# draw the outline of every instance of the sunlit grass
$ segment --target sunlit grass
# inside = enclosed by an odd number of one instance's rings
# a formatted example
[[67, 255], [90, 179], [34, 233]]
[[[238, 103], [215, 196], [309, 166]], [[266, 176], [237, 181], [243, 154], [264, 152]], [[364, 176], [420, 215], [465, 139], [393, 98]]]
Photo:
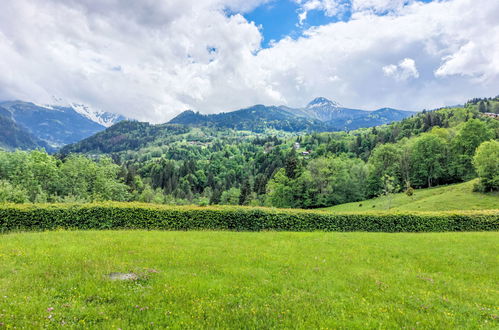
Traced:
[[386, 196], [358, 202], [343, 204], [325, 209], [327, 210], [342, 212], [381, 211], [386, 211], [390, 206], [390, 210], [399, 211], [442, 211], [499, 209], [499, 193], [483, 193], [473, 192], [473, 186], [478, 181], [475, 180], [463, 183], [427, 189], [419, 189], [414, 191], [414, 195], [410, 197], [403, 193], [399, 193], [388, 197]]
[[[41, 232], [0, 235], [0, 326], [35, 328], [60, 326], [133, 329], [166, 326], [177, 328], [297, 328], [379, 328], [457, 328], [498, 327], [499, 233], [378, 234], [370, 233], [277, 233], [114, 231]], [[139, 275], [139, 281], [111, 281], [106, 275], [112, 272], [132, 272]]]

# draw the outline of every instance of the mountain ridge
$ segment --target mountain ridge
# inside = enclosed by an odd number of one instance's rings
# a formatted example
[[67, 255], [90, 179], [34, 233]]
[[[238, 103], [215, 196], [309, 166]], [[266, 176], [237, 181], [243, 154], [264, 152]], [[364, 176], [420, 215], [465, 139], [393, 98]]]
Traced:
[[[29, 147], [29, 143], [24, 145], [25, 147], [20, 146], [15, 143], [10, 146], [6, 143], [6, 147], [25, 149], [33, 149], [39, 147], [46, 147], [47, 150], [55, 150], [65, 145], [77, 142], [95, 134], [120, 121], [127, 119], [123, 116], [102, 111], [96, 111], [87, 106], [74, 104], [69, 106], [51, 105], [43, 105], [17, 100], [15, 101], [6, 101], [0, 102], [0, 108], [2, 109], [4, 125], [12, 127], [12, 123], [6, 124], [9, 119], [15, 124], [17, 134], [24, 134], [34, 139], [35, 143]], [[7, 141], [5, 138], [1, 141]]]
[[21, 149], [32, 149], [43, 148], [49, 151], [54, 151], [48, 144], [32, 135], [29, 131], [15, 122], [12, 118], [11, 113], [0, 106], [0, 149], [10, 150]]
[[381, 108], [373, 111], [347, 108], [324, 97], [317, 97], [302, 108], [295, 108], [284, 106], [267, 106], [259, 104], [234, 111], [215, 114], [203, 114], [189, 110], [184, 111], [169, 121], [170, 124], [181, 124], [193, 126], [210, 126], [249, 130], [258, 132], [269, 128], [287, 131], [331, 131], [348, 130], [385, 124], [412, 116], [417, 112], [386, 108]]

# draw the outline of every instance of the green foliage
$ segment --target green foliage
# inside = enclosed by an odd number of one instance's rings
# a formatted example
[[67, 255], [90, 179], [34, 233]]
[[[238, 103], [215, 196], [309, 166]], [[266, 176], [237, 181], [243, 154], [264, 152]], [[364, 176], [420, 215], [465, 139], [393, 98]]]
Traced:
[[472, 159], [475, 152], [478, 147], [482, 142], [487, 141], [493, 138], [493, 133], [486, 123], [477, 119], [473, 119], [464, 123], [456, 136], [452, 142], [453, 153], [456, 157], [455, 166], [456, 175], [464, 180], [468, 180], [475, 176], [475, 173], [473, 169]]
[[239, 205], [246, 205], [250, 202], [251, 198], [251, 196], [250, 196], [252, 191], [251, 186], [249, 179], [246, 179], [243, 184], [240, 191], [239, 200]]
[[154, 206], [150, 204], [103, 203], [93, 204], [18, 205], [13, 204], [0, 206], [0, 231], [19, 230], [46, 230], [59, 228], [76, 229], [128, 229], [195, 230], [205, 229], [214, 230], [256, 231], [265, 230], [304, 231], [324, 230], [329, 231], [413, 232], [446, 231], [478, 231], [499, 230], [499, 212], [495, 210], [491, 211], [457, 212], [397, 213], [334, 213], [319, 211], [286, 210], [240, 207], [194, 207]]
[[[5, 180], [26, 192], [30, 202], [104, 201], [137, 201], [166, 204], [230, 204], [301, 208], [316, 208], [363, 200], [383, 193], [385, 176], [391, 176], [396, 193], [408, 185], [418, 188], [461, 182], [477, 176], [471, 160], [479, 143], [499, 136], [499, 121], [483, 116], [472, 104], [464, 108], [442, 109], [435, 111], [425, 111], [403, 121], [377, 127], [349, 132], [316, 133], [296, 136], [290, 133], [265, 130], [261, 133], [209, 127], [200, 128], [169, 124], [157, 125], [135, 122], [122, 122], [80, 143], [64, 148], [61, 155], [55, 158], [40, 151], [28, 153], [0, 153], [0, 180]], [[85, 157], [65, 154], [72, 151], [86, 153]]]
[[493, 98], [475, 98], [467, 102], [466, 106], [476, 108], [479, 112], [484, 113], [494, 113], [499, 114], [499, 96], [497, 96]]
[[61, 161], [43, 151], [36, 150], [29, 152], [18, 151], [14, 152], [0, 152], [0, 180], [6, 181], [15, 188], [14, 190], [24, 192], [20, 195], [26, 194], [27, 199], [17, 198], [17, 202], [55, 202], [72, 200], [83, 201], [104, 201], [108, 200], [125, 201], [129, 199], [128, 187], [118, 179], [121, 168], [108, 157], [102, 157], [97, 161], [93, 161], [82, 155], [73, 155]]
[[298, 159], [297, 157], [295, 148], [293, 147], [287, 156], [285, 163], [285, 172], [287, 177], [291, 179], [295, 178], [297, 174], [298, 164]]
[[377, 146], [373, 151], [369, 159], [368, 163], [370, 166], [370, 171], [368, 180], [369, 188], [369, 196], [377, 196], [382, 192], [384, 184], [383, 179], [387, 176], [391, 177], [395, 185], [401, 183], [397, 181], [401, 176], [401, 155], [400, 148], [394, 144], [383, 144]]
[[473, 163], [480, 179], [479, 184], [480, 190], [485, 191], [499, 191], [499, 141], [493, 140], [481, 144], [476, 151], [476, 153], [473, 159]]
[[392, 196], [395, 192], [399, 190], [399, 187], [396, 185], [394, 177], [387, 174], [386, 173], [383, 177], [382, 182], [383, 187], [382, 194], [383, 195], [387, 197], [388, 202], [387, 209], [391, 208]]
[[22, 188], [13, 185], [9, 182], [4, 180], [0, 180], [0, 203], [6, 203], [4, 202], [15, 203], [24, 203], [28, 201], [28, 193]]
[[127, 150], [131, 150], [143, 147], [149, 143], [156, 139], [162, 139], [167, 141], [172, 136], [179, 134], [185, 134], [190, 130], [184, 126], [167, 124], [157, 125], [152, 125], [148, 123], [133, 121], [122, 121], [105, 130], [94, 135], [75, 144], [69, 145], [61, 149], [60, 153], [66, 155], [73, 152], [94, 153], [105, 153], [118, 152]]
[[297, 206], [307, 208], [314, 207], [320, 207], [344, 203], [348, 201], [354, 201], [363, 199], [365, 195], [365, 190], [367, 175], [367, 168], [363, 160], [347, 157], [343, 155], [339, 157], [318, 158], [309, 162], [303, 174], [296, 181], [295, 190], [297, 195], [296, 199], [302, 203]]
[[281, 168], [275, 175], [271, 181], [270, 181], [267, 186], [266, 205], [271, 206], [279, 207], [281, 208], [292, 207], [294, 203], [293, 191], [290, 185], [291, 180], [286, 176], [286, 172], [284, 168]]
[[415, 140], [413, 147], [412, 162], [414, 170], [414, 184], [421, 186], [425, 186], [425, 180], [428, 187], [429, 187], [444, 174], [444, 163], [446, 152], [446, 145], [444, 140], [437, 136], [432, 134], [425, 134]]
[[231, 188], [228, 190], [223, 192], [221, 196], [221, 200], [220, 204], [225, 205], [238, 205], [240, 202], [240, 197], [241, 193], [240, 189], [236, 188]]

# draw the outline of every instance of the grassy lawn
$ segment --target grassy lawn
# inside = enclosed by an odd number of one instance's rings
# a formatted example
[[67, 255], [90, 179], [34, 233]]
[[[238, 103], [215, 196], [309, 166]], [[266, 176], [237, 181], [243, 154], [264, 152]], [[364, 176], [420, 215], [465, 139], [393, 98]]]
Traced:
[[390, 197], [381, 197], [359, 202], [343, 204], [324, 209], [341, 212], [382, 211], [387, 210], [389, 204], [391, 204], [391, 209], [401, 211], [441, 211], [499, 209], [499, 193], [484, 193], [473, 192], [473, 185], [477, 182], [475, 180], [463, 183], [433, 188], [416, 190], [413, 196], [409, 197], [404, 193], [395, 194]]
[[[261, 328], [284, 327], [312, 328], [325, 327], [366, 328], [383, 327], [432, 328], [456, 328], [499, 327], [499, 245], [499, 232], [481, 233], [383, 234], [367, 233], [278, 233], [115, 231], [38, 232], [0, 235], [0, 328], [12, 326], [34, 328], [61, 326], [135, 329], [160, 326], [206, 328]], [[136, 281], [111, 281], [107, 275], [113, 272], [133, 272], [142, 277]]]

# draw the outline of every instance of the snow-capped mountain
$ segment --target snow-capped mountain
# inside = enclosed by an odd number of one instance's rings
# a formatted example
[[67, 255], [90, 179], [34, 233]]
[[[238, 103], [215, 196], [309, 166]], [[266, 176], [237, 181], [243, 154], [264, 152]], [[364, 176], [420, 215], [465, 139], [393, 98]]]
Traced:
[[120, 121], [125, 120], [130, 119], [119, 114], [104, 111], [95, 108], [87, 104], [71, 102], [66, 99], [61, 98], [54, 95], [52, 96], [53, 102], [51, 105], [45, 104], [40, 104], [32, 103], [38, 106], [51, 110], [55, 110], [65, 108], [71, 108], [78, 113], [82, 115], [88, 119], [94, 122], [107, 128]]
[[94, 109], [88, 105], [72, 103], [71, 106], [75, 111], [89, 119], [107, 128], [122, 120], [126, 120], [127, 118], [121, 115]]
[[65, 145], [79, 141], [105, 129], [113, 124], [126, 119], [123, 116], [102, 111], [96, 111], [89, 107], [81, 104], [63, 105], [41, 105], [28, 102], [18, 101], [0, 102], [0, 107], [16, 125], [24, 129], [34, 137], [44, 142], [53, 149], [57, 149]]
[[318, 97], [313, 100], [307, 104], [306, 108], [308, 109], [319, 108], [329, 108], [331, 109], [338, 108], [341, 106], [338, 102], [330, 100], [326, 98], [322, 97]]
[[323, 97], [318, 97], [311, 101], [303, 110], [311, 117], [319, 120], [323, 122], [328, 122], [336, 120], [347, 119], [352, 119], [358, 116], [360, 116], [366, 113], [366, 111], [356, 109], [352, 109], [341, 107], [338, 102], [332, 101]]

